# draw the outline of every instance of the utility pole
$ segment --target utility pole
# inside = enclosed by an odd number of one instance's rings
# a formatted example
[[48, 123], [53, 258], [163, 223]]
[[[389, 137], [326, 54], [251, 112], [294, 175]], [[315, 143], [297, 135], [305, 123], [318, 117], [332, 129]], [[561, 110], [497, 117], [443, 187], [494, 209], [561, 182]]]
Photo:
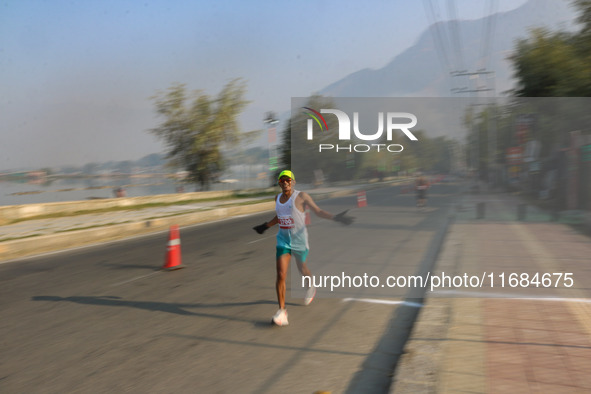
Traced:
[[[480, 134], [479, 130], [474, 130], [473, 115], [470, 119], [470, 131], [474, 132], [475, 140], [472, 147], [468, 146], [469, 152], [470, 162], [473, 166], [476, 162], [476, 174], [478, 179], [480, 175]], [[491, 127], [490, 118], [487, 127], [487, 132], [488, 140], [487, 144], [488, 148], [486, 164], [486, 178], [490, 182], [490, 160], [496, 157], [496, 133], [496, 127]], [[495, 90], [486, 86], [478, 85], [474, 87], [469, 87], [455, 88], [451, 89], [452, 93], [459, 94], [469, 93], [472, 99], [478, 98], [478, 94]], [[482, 75], [486, 76], [490, 75], [494, 76], [494, 71], [488, 71], [485, 69], [481, 69], [474, 72], [469, 72], [465, 70], [459, 71], [451, 72], [451, 77], [467, 77], [471, 80], [477, 80]], [[473, 107], [491, 104], [471, 103], [470, 106]]]

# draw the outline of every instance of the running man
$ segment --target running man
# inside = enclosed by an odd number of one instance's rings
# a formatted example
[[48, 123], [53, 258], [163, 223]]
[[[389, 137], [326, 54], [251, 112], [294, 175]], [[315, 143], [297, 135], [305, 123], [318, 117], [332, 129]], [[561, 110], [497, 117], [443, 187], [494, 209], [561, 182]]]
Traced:
[[429, 186], [427, 179], [423, 176], [420, 176], [417, 180], [416, 184], [417, 200], [417, 207], [424, 207], [426, 206], [427, 198], [426, 193], [427, 195], [427, 190]]
[[[295, 257], [298, 270], [303, 277], [312, 275], [306, 264], [306, 259], [309, 252], [308, 235], [305, 223], [305, 210], [308, 206], [316, 215], [322, 218], [339, 222], [347, 225], [353, 223], [353, 218], [346, 215], [347, 211], [334, 215], [319, 208], [309, 194], [294, 189], [295, 183], [294, 174], [288, 170], [280, 172], [278, 179], [282, 193], [275, 196], [276, 206], [276, 216], [271, 220], [253, 228], [257, 233], [262, 234], [271, 227], [279, 223], [279, 230], [277, 234], [276, 259], [276, 291], [279, 305], [279, 309], [273, 317], [273, 322], [279, 326], [288, 325], [288, 316], [285, 306], [286, 281], [291, 255]], [[312, 285], [306, 292], [305, 305], [309, 305], [315, 296], [316, 290]]]

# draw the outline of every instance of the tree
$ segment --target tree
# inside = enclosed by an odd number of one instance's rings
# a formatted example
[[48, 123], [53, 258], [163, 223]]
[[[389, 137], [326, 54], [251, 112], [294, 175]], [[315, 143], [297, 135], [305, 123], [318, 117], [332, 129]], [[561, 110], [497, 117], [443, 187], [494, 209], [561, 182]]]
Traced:
[[208, 190], [210, 183], [225, 169], [222, 148], [234, 146], [246, 136], [241, 134], [237, 118], [248, 103], [243, 99], [246, 90], [244, 82], [238, 78], [229, 82], [215, 99], [196, 89], [189, 97], [185, 84], [174, 84], [165, 92], [159, 92], [152, 98], [155, 102], [157, 114], [165, 118], [163, 123], [149, 131], [165, 142], [168, 148], [167, 157], [171, 164], [179, 168], [183, 168], [189, 173], [188, 178], [189, 182], [199, 183], [202, 190]]
[[517, 40], [515, 54], [509, 58], [513, 63], [517, 85], [513, 95], [521, 97], [591, 97], [591, 0], [574, 0], [573, 4], [577, 7], [580, 13], [577, 19], [582, 29], [574, 33], [561, 31], [557, 32], [551, 32], [542, 28], [533, 29], [527, 39]]
[[583, 54], [578, 51], [579, 45], [574, 45], [575, 39], [568, 33], [561, 32], [553, 33], [543, 29], [534, 29], [531, 33], [531, 37], [526, 40], [518, 40], [516, 54], [511, 57], [516, 71], [517, 83], [516, 95], [522, 97], [564, 97], [591, 96], [590, 76], [591, 68], [586, 61], [587, 54]]
[[591, 35], [591, 0], [574, 0], [573, 4], [579, 9], [580, 13], [576, 21], [582, 25], [580, 32], [580, 36], [587, 36]]

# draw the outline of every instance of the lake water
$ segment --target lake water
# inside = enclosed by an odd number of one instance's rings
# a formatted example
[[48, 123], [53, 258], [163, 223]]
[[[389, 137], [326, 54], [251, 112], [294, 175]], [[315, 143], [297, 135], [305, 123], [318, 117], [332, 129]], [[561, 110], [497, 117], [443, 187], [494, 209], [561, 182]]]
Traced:
[[[179, 186], [183, 186], [185, 192], [199, 191], [199, 187], [195, 185], [182, 184], [174, 179], [162, 177], [148, 178], [75, 178], [67, 179], [63, 178], [43, 183], [36, 183], [0, 181], [0, 205], [14, 205], [83, 200], [102, 198], [113, 198], [115, 188], [124, 187], [127, 197], [145, 196], [176, 193]], [[227, 179], [229, 182], [211, 184], [210, 190], [234, 190], [269, 187], [269, 181], [263, 178], [243, 177]]]

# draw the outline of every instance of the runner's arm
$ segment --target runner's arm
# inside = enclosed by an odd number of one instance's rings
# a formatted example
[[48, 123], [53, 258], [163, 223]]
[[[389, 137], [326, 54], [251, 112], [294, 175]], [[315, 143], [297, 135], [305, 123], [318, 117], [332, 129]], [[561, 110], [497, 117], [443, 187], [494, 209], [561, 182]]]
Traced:
[[334, 215], [318, 207], [310, 195], [304, 192], [301, 192], [300, 195], [303, 199], [304, 205], [306, 205], [319, 217], [330, 220], [334, 219]]

